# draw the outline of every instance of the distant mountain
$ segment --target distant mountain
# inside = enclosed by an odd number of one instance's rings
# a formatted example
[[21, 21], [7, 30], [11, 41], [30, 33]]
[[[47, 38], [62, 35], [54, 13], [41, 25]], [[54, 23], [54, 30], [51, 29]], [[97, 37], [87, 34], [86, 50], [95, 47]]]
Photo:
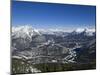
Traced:
[[79, 28], [75, 30], [70, 34], [75, 35], [82, 34], [86, 36], [93, 36], [95, 32], [95, 29], [89, 29], [87, 28], [83, 29], [85, 28], [81, 29], [83, 28]]
[[30, 38], [31, 40], [32, 36], [41, 35], [39, 31], [35, 29], [34, 30], [32, 26], [19, 26], [17, 27], [12, 27], [12, 37], [15, 38]]
[[26, 48], [29, 48], [31, 42], [32, 44], [33, 40], [35, 42], [41, 42], [42, 38], [44, 41], [45, 39], [40, 33], [38, 30], [32, 28], [34, 27], [30, 26], [19, 26], [17, 27], [13, 27], [12, 30], [12, 44], [13, 48], [15, 48], [19, 50], [22, 50]]
[[57, 29], [55, 30], [51, 29], [53, 30], [47, 29], [49, 30], [41, 29], [35, 29], [31, 26], [19, 26], [17, 27], [12, 27], [12, 37], [15, 38], [19, 37], [26, 38], [26, 37], [29, 38], [33, 37], [33, 36], [45, 34], [52, 35], [62, 36], [66, 36], [71, 33], [73, 35], [84, 33], [84, 35], [89, 36], [93, 36], [95, 33], [95, 29], [83, 28], [78, 28], [69, 32], [70, 31], [65, 30], [61, 30]]

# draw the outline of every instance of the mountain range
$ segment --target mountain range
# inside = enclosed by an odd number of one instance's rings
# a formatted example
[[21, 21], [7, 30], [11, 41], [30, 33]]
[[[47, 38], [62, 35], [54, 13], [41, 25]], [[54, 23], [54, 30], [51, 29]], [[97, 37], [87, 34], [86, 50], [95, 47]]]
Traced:
[[12, 27], [12, 59], [15, 60], [15, 59], [20, 60], [27, 61], [25, 62], [33, 64], [48, 63], [84, 63], [82, 62], [87, 63], [93, 61], [96, 59], [96, 33], [94, 29], [89, 29], [87, 28], [83, 29], [79, 28], [70, 32], [58, 30], [55, 31], [51, 30], [41, 30], [35, 29], [31, 26], [20, 26], [16, 27]]

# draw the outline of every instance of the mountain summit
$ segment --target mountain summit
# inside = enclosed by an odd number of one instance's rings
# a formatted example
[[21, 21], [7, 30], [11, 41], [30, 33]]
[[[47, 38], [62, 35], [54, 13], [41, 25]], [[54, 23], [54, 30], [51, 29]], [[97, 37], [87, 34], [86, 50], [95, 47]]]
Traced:
[[29, 37], [27, 38], [32, 38], [32, 36], [40, 35], [40, 32], [32, 27], [33, 26], [20, 26], [16, 27], [12, 27], [12, 34], [13, 38], [20, 38], [18, 37], [23, 38]]

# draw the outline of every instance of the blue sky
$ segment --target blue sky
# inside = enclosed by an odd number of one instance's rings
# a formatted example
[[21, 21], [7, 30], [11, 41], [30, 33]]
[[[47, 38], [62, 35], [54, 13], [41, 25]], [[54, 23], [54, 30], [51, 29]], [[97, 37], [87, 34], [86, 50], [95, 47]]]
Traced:
[[76, 5], [60, 4], [55, 4], [45, 3], [31, 2], [17, 1], [13, 1], [12, 4], [12, 26], [25, 25], [31, 25], [36, 28], [41, 28], [45, 29], [52, 28], [72, 28], [87, 27], [95, 27], [95, 21], [96, 7], [94, 6], [88, 6]]

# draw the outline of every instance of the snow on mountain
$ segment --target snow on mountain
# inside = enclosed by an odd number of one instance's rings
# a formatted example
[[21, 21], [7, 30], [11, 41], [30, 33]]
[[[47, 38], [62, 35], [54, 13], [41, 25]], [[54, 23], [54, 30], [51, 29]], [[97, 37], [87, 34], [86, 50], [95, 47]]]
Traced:
[[34, 27], [31, 26], [19, 26], [15, 27], [12, 27], [12, 37], [15, 38], [20, 38], [18, 37], [22, 38], [26, 38], [26, 37], [31, 39], [32, 37], [33, 36], [40, 35], [40, 32], [37, 30], [32, 28]]
[[91, 32], [95, 32], [95, 29], [93, 27], [92, 29], [86, 28], [78, 28], [77, 27], [76, 32], [84, 32], [82, 31]]
[[84, 31], [86, 29], [82, 28], [77, 28], [75, 31], [78, 33], [80, 33]]
[[[95, 29], [83, 28], [79, 28], [75, 30], [72, 30], [72, 32], [67, 32], [67, 29], [66, 31], [60, 30], [42, 30], [42, 31], [38, 29], [35, 29], [31, 26], [20, 26], [16, 27], [12, 27], [12, 51], [14, 56], [15, 54], [14, 58], [16, 58], [20, 59], [21, 57], [27, 59], [33, 58], [31, 59], [37, 58], [37, 61], [34, 61], [35, 63], [39, 62], [38, 63], [40, 62], [41, 63], [45, 61], [40, 61], [43, 59], [42, 56], [47, 57], [47, 55], [50, 55], [51, 57], [54, 56], [63, 55], [61, 56], [65, 55], [67, 56], [63, 58], [65, 59], [61, 58], [62, 59], [66, 62], [74, 62], [74, 58], [76, 57], [76, 53], [73, 48], [70, 48], [70, 45], [71, 41], [73, 44], [73, 38], [75, 39], [74, 43], [75, 41], [77, 44], [77, 40], [78, 42], [83, 43], [80, 41], [78, 41], [78, 37], [76, 39], [75, 35], [76, 36], [76, 34], [80, 34], [78, 36], [81, 37], [83, 35], [92, 36], [95, 31]], [[41, 35], [45, 33], [46, 34], [61, 35], [61, 36], [66, 35], [65, 37], [61, 38], [58, 37], [60, 36], [52, 36], [49, 38], [48, 38], [49, 36], [47, 35]], [[54, 63], [56, 61], [60, 59], [56, 59], [56, 60], [51, 58], [45, 58], [46, 61], [49, 61], [48, 59], [50, 59], [50, 62], [51, 62], [52, 59]], [[79, 39], [82, 40], [86, 42], [85, 39], [81, 38]], [[71, 37], [65, 38], [69, 35], [71, 34]], [[68, 42], [65, 41], [68, 40], [70, 41], [70, 43]], [[67, 44], [69, 48], [68, 50], [66, 46], [67, 46]], [[59, 39], [54, 39], [56, 37]], [[20, 57], [15, 57], [18, 56]], [[73, 33], [74, 35], [72, 35]], [[48, 36], [47, 38], [46, 36], [47, 36]], [[73, 47], [75, 47], [74, 45]], [[33, 62], [33, 60], [31, 61]], [[61, 44], [62, 43], [64, 44]]]
[[74, 31], [78, 34], [85, 32], [86, 37], [87, 36], [91, 36], [95, 33], [95, 29], [83, 28], [78, 28]]
[[38, 30], [42, 33], [40, 34], [45, 34], [58, 35], [58, 36], [61, 35], [59, 36], [63, 35], [67, 35], [68, 33], [79, 34], [85, 32], [87, 36], [92, 36], [95, 31], [95, 29], [91, 28], [93, 29], [87, 28], [79, 28], [72, 30], [74, 29], [70, 30], [65, 29], [67, 30], [59, 29], [55, 28], [57, 29], [47, 29], [49, 30], [40, 29]]
[[90, 36], [94, 35], [95, 31], [95, 29], [87, 29], [86, 31], [86, 35], [89, 36]]
[[[36, 43], [39, 43], [44, 42], [45, 41], [45, 37], [43, 36], [42, 35], [37, 29], [35, 29], [31, 26], [20, 26], [16, 27], [12, 27], [12, 44], [13, 48], [12, 46], [13, 50], [23, 50], [27, 48], [29, 48], [29, 46], [33, 46], [34, 45], [34, 47]], [[33, 38], [34, 38], [34, 39], [33, 40]], [[34, 42], [35, 42], [35, 43], [34, 43]]]
[[68, 33], [74, 32], [72, 33], [74, 34], [79, 34], [83, 32], [85, 32], [85, 35], [90, 36], [92, 36], [94, 34], [95, 30], [96, 29], [91, 28], [93, 29], [85, 28], [78, 28], [74, 30], [70, 30], [69, 32], [69, 30], [57, 29], [58, 28], [54, 29], [35, 29], [31, 26], [25, 25], [27, 26], [22, 26], [12, 27], [12, 37], [15, 38], [20, 38], [18, 37], [23, 38], [27, 38], [31, 39], [33, 35], [34, 36], [44, 34], [48, 34], [60, 36], [58, 35], [62, 36], [61, 35], [63, 36], [67, 34]]

